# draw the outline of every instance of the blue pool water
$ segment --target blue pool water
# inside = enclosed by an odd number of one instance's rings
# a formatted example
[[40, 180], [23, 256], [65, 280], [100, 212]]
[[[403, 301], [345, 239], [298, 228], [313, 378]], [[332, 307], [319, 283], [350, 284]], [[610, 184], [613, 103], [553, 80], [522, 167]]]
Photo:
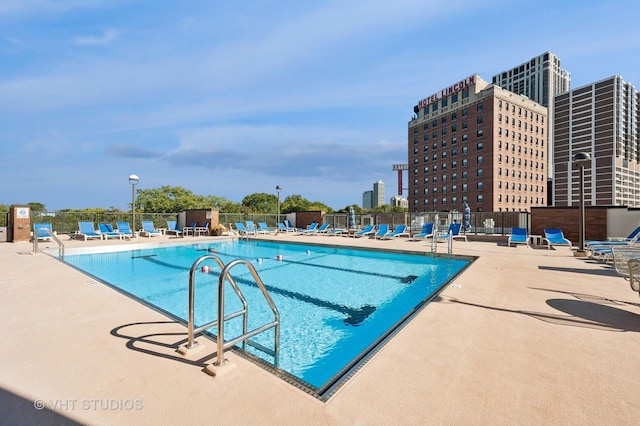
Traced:
[[[86, 254], [72, 254], [64, 257], [64, 261], [186, 322], [188, 315], [188, 290], [189, 270], [195, 261], [205, 255], [216, 255], [226, 264], [238, 258], [251, 260], [281, 314], [280, 351], [277, 359], [251, 347], [247, 347], [247, 351], [287, 373], [320, 394], [331, 386], [390, 333], [467, 266], [472, 262], [470, 258], [442, 258], [423, 255], [297, 244], [287, 244], [263, 241], [223, 241], [204, 244], [167, 246], [145, 249]], [[211, 273], [196, 272], [195, 326], [217, 319], [217, 285], [220, 270], [213, 260], [207, 260], [201, 265], [211, 265]], [[231, 270], [232, 276], [247, 298], [249, 307], [249, 330], [273, 321], [273, 315], [248, 269], [243, 264]], [[225, 322], [225, 341], [241, 335], [241, 319]], [[234, 312], [242, 306], [230, 289], [225, 292], [226, 312]], [[273, 349], [274, 333], [273, 329], [252, 338], [263, 345]], [[214, 335], [217, 331], [214, 327], [208, 331]]]

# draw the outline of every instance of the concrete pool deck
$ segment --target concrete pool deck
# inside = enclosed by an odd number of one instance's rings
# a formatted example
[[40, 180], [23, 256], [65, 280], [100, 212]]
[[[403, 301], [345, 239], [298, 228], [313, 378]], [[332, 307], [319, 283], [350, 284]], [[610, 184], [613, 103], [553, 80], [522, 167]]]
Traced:
[[[0, 311], [3, 317], [0, 359], [0, 423], [7, 424], [246, 424], [344, 425], [493, 424], [632, 425], [640, 420], [640, 298], [610, 266], [575, 257], [565, 246], [553, 250], [512, 247], [497, 242], [454, 241], [453, 253], [479, 257], [475, 262], [395, 336], [325, 403], [231, 352], [224, 353], [231, 363], [214, 378], [204, 373], [202, 368], [215, 360], [215, 343], [199, 337], [200, 351], [183, 358], [175, 350], [186, 338], [186, 327], [44, 254], [31, 255], [31, 243], [0, 243]], [[281, 234], [272, 239], [314, 243], [424, 251], [430, 249], [426, 242], [410, 242], [405, 238], [381, 241], [373, 239]], [[127, 241], [73, 241], [62, 238], [66, 248], [134, 244]], [[174, 243], [180, 240], [164, 236], [138, 239], [142, 243]], [[184, 241], [209, 241], [217, 237], [186, 237]], [[42, 243], [39, 248], [56, 247], [56, 243]], [[439, 244], [439, 252], [446, 251], [446, 244]]]

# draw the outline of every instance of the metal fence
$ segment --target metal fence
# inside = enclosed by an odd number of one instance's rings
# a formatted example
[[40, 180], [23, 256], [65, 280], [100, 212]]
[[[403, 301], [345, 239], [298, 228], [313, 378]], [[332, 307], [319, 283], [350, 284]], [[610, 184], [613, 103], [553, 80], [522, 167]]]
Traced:
[[31, 223], [51, 223], [53, 230], [60, 234], [72, 233], [78, 231], [79, 227], [78, 222], [83, 221], [94, 222], [96, 225], [100, 223], [108, 223], [114, 225], [118, 222], [129, 222], [132, 229], [142, 229], [141, 221], [153, 221], [155, 227], [160, 228], [167, 228], [167, 220], [177, 220], [178, 214], [170, 213], [136, 213], [136, 224], [131, 223], [132, 217], [131, 213], [121, 212], [94, 212], [37, 212], [31, 211]]
[[[462, 212], [425, 212], [423, 213], [381, 213], [356, 215], [356, 223], [360, 228], [369, 225], [389, 224], [392, 228], [400, 224], [407, 224], [413, 233], [420, 231], [424, 223], [433, 222], [438, 230], [444, 230], [452, 223], [463, 223], [464, 217]], [[521, 227], [530, 230], [530, 213], [526, 212], [473, 212], [470, 217], [471, 228], [466, 234], [510, 235], [512, 227]], [[326, 214], [324, 221], [330, 223], [333, 228], [348, 228], [348, 214], [343, 212], [338, 214]]]
[[[419, 231], [425, 222], [433, 222], [439, 230], [446, 229], [452, 222], [463, 223], [464, 218], [462, 212], [425, 212], [423, 213], [377, 213], [356, 215], [356, 224], [360, 227], [370, 225], [389, 224], [392, 228], [400, 224], [409, 225], [413, 233]], [[31, 223], [51, 223], [54, 230], [59, 233], [70, 233], [78, 231], [78, 221], [90, 221], [96, 223], [103, 223], [130, 222], [132, 218], [131, 213], [121, 212], [37, 212], [31, 211]], [[510, 235], [512, 227], [521, 227], [530, 230], [530, 212], [472, 212], [470, 219], [471, 230], [466, 234]], [[265, 222], [269, 227], [277, 228], [278, 216], [274, 214], [259, 214], [219, 213], [219, 223], [227, 227], [231, 224], [251, 220], [256, 223]], [[179, 213], [136, 213], [136, 224], [132, 224], [132, 229], [140, 229], [142, 220], [151, 220], [157, 228], [165, 228], [167, 220], [178, 220]], [[348, 213], [334, 213], [325, 215], [324, 222], [329, 224], [334, 228], [348, 228]], [[0, 212], [0, 227], [7, 226], [8, 218], [8, 212]], [[281, 214], [278, 221], [282, 221], [286, 216]]]

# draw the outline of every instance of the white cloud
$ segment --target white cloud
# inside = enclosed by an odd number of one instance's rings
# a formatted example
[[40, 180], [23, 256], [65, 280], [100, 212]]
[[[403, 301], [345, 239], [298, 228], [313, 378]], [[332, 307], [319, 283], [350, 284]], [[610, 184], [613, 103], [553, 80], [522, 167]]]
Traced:
[[74, 40], [74, 44], [79, 45], [100, 45], [108, 43], [116, 39], [118, 32], [114, 29], [110, 28], [105, 30], [101, 36], [92, 36], [76, 37]]

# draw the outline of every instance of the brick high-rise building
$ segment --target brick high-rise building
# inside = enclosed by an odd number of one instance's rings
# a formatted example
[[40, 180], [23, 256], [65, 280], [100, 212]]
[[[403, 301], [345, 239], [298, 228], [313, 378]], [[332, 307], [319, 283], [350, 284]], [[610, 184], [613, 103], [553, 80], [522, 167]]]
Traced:
[[529, 211], [532, 206], [546, 206], [546, 181], [547, 108], [536, 102], [485, 81], [476, 74], [458, 82], [418, 102], [414, 109], [415, 117], [408, 123], [409, 207], [410, 212], [454, 210], [462, 211], [464, 202], [468, 203], [472, 211]]

